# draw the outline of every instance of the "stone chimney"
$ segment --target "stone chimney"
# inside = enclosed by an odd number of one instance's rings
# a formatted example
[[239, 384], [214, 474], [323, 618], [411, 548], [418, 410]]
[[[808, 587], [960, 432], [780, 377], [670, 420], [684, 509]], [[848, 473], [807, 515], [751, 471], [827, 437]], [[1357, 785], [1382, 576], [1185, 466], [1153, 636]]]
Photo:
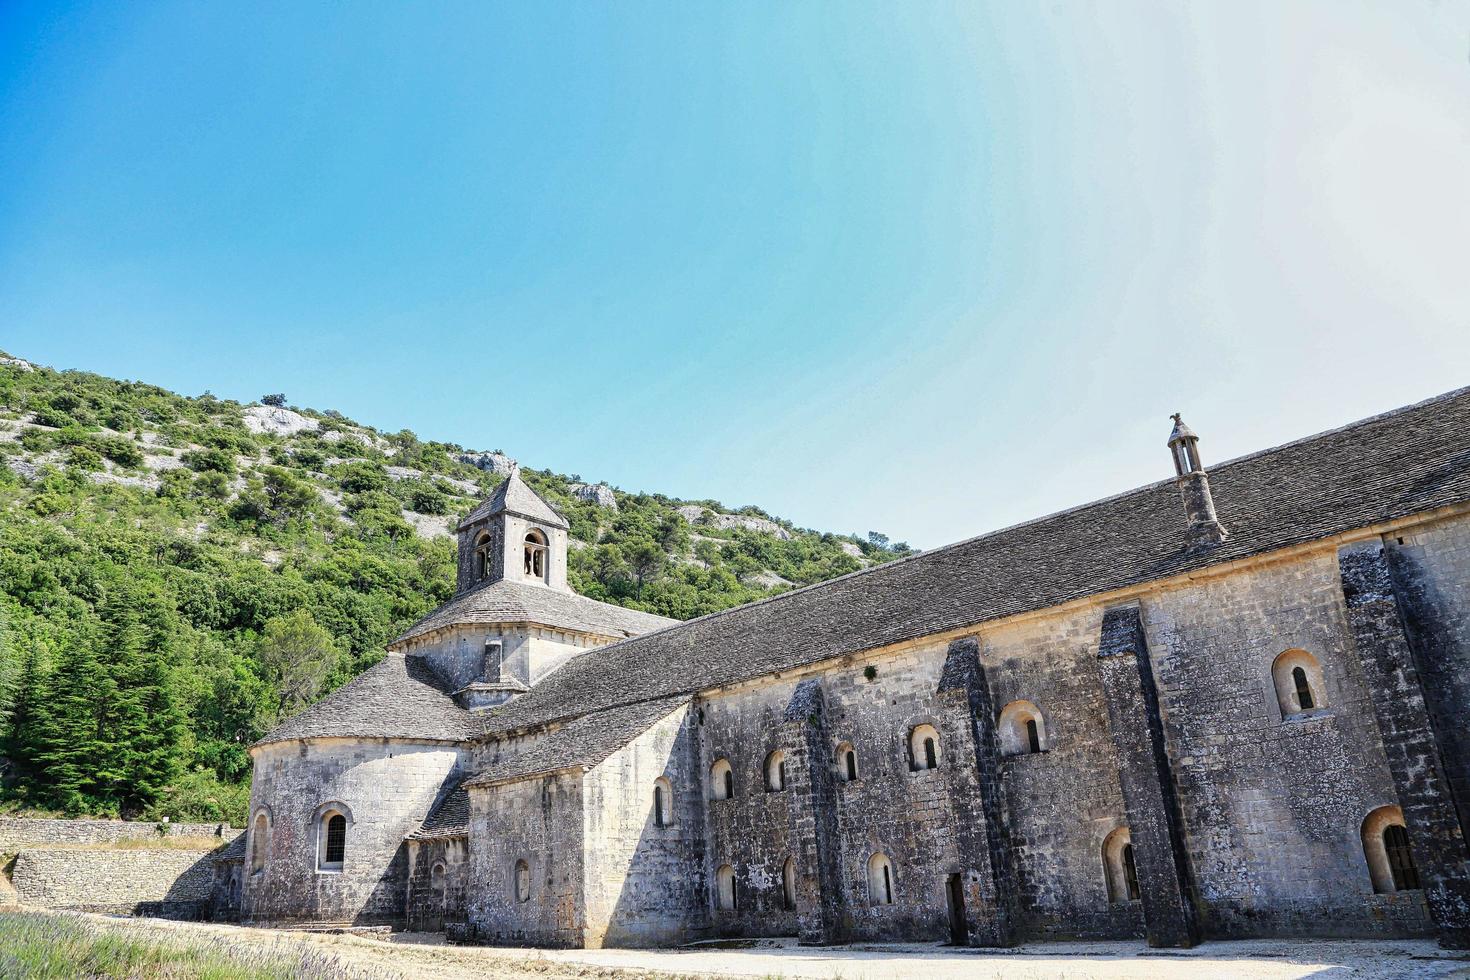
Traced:
[[1187, 539], [1191, 547], [1208, 547], [1219, 543], [1228, 536], [1218, 519], [1213, 502], [1208, 477], [1201, 463], [1197, 447], [1198, 437], [1182, 420], [1181, 415], [1177, 413], [1172, 416], [1175, 424], [1168, 441], [1176, 469], [1176, 483], [1180, 492], [1188, 524]]

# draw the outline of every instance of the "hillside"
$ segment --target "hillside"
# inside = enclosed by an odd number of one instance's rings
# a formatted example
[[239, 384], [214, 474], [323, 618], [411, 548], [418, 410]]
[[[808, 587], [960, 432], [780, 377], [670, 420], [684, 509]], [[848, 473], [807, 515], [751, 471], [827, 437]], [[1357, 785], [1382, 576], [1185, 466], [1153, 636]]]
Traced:
[[[504, 478], [513, 462], [505, 455], [373, 429], [333, 412], [285, 406], [283, 395], [250, 406], [212, 396], [185, 397], [151, 385], [41, 367], [0, 353], [0, 677], [0, 807], [155, 818], [243, 820], [248, 791], [248, 745], [279, 719], [317, 700], [380, 658], [384, 643], [453, 593], [453, 525]], [[760, 510], [628, 492], [522, 464], [522, 476], [571, 522], [571, 585], [587, 596], [681, 619], [705, 614], [891, 559], [908, 551], [878, 534], [846, 537], [797, 528]]]

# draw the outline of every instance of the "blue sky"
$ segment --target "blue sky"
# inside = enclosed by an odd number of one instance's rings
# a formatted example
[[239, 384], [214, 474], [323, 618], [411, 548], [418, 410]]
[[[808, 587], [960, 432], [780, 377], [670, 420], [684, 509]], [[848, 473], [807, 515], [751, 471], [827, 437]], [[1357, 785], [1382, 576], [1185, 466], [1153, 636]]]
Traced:
[[753, 504], [817, 529], [884, 532], [927, 548], [1168, 476], [1168, 413], [1181, 410], [1218, 461], [1470, 383], [1470, 2], [795, 4], [6, 3], [0, 4], [0, 347], [34, 360], [248, 400], [279, 389], [293, 401], [635, 489]]

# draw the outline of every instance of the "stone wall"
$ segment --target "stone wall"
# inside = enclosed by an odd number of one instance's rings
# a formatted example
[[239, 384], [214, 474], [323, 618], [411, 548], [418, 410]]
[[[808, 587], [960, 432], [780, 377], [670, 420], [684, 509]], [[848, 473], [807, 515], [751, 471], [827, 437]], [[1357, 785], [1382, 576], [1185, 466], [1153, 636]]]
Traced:
[[[564, 947], [583, 946], [585, 922], [583, 900], [584, 870], [582, 775], [580, 769], [486, 787], [470, 787], [471, 890], [467, 913], [469, 937], [486, 942]], [[516, 866], [521, 861], [527, 865], [527, 894], [523, 901], [516, 893]]]
[[[584, 874], [585, 943], [588, 947], [669, 945], [692, 941], [709, 922], [703, 862], [703, 808], [693, 721], [686, 706], [680, 708], [588, 772], [583, 780], [585, 869]], [[655, 782], [663, 778], [671, 790], [669, 822], [659, 827], [653, 808]]]
[[427, 636], [415, 638], [400, 646], [404, 653], [423, 657], [453, 691], [483, 680], [496, 681], [498, 677], [485, 678], [485, 644], [496, 640], [502, 644], [500, 677], [516, 680], [528, 685], [535, 683], [562, 665], [570, 658], [609, 641], [575, 632], [534, 626], [511, 628], [496, 626], [468, 626], [440, 631]]
[[444, 838], [409, 842], [406, 914], [408, 928], [421, 931], [448, 931], [452, 933], [462, 929], [465, 923], [471, 882], [468, 843], [465, 837]]
[[[1347, 626], [1335, 550], [1325, 549], [1288, 561], [1255, 564], [1224, 576], [1174, 583], [1138, 598], [1148, 656], [1140, 662], [1158, 733], [1143, 758], [1159, 752], [1155, 802], [1177, 813], [1154, 858], [1177, 863], [1150, 888], [1175, 880], [1174, 915], [1184, 917], [1161, 942], [1191, 942], [1196, 925], [1208, 936], [1412, 936], [1435, 932], [1421, 893], [1374, 894], [1359, 832], [1367, 813], [1398, 800], [1370, 698]], [[1023, 700], [1040, 709], [1042, 752], [1017, 751], [1013, 739], [999, 762], [1000, 799], [1019, 938], [1143, 936], [1146, 902], [1110, 893], [1102, 849], [1109, 832], [1128, 827], [1118, 756], [1098, 662], [1104, 605], [1098, 604], [977, 627], [994, 712]], [[856, 750], [858, 779], [835, 782], [843, 928], [850, 939], [939, 939], [948, 937], [945, 880], [968, 866], [956, 847], [960, 831], [979, 820], [976, 800], [945, 771], [977, 761], [957, 756], [935, 695], [946, 647], [937, 641], [912, 644], [816, 674], [825, 699], [829, 766], [837, 767], [836, 746], [849, 742]], [[784, 908], [780, 869], [797, 844], [790, 838], [791, 792], [765, 792], [761, 773], [797, 681], [773, 679], [710, 695], [702, 704], [699, 774], [708, 830], [706, 896], [716, 934], [748, 936], [797, 933], [796, 915]], [[1278, 654], [1304, 649], [1321, 663], [1326, 706], [1284, 720], [1270, 670]], [[917, 724], [934, 724], [942, 738], [938, 770], [913, 769], [905, 736]], [[867, 887], [866, 862], [879, 851], [893, 863], [895, 902], [876, 902]], [[714, 910], [713, 875], [726, 862], [737, 872], [737, 910]], [[709, 800], [709, 766], [728, 758], [735, 773], [735, 799]], [[1470, 574], [1441, 572], [1461, 602]], [[1452, 556], [1418, 560], [1430, 569], [1450, 567]]]
[[[407, 849], [403, 839], [421, 824], [448, 781], [457, 775], [463, 752], [451, 744], [386, 740], [328, 740], [269, 744], [254, 751], [251, 820], [264, 811], [269, 821], [269, 850], [262, 870], [246, 875], [242, 905], [244, 920], [263, 923], [309, 921], [365, 924], [401, 922], [405, 913]], [[323, 815], [329, 808], [343, 813], [348, 822], [344, 861], [341, 870], [319, 870], [317, 857]], [[250, 870], [256, 846], [253, 833], [244, 867]]]
[[35, 846], [79, 844], [86, 845], [157, 839], [163, 836], [178, 837], [218, 837], [222, 843], [230, 841], [238, 833], [226, 824], [214, 823], [177, 823], [161, 824], [148, 822], [93, 819], [45, 819], [0, 817], [0, 854]]
[[[1361, 843], [1361, 824], [1371, 809], [1397, 801], [1368, 689], [1351, 646], [1335, 551], [1327, 550], [1292, 561], [1265, 565], [1144, 598], [1140, 606], [1158, 685], [1199, 910], [1209, 937], [1418, 935], [1432, 931], [1420, 893], [1374, 895]], [[1303, 717], [1283, 718], [1271, 673], [1276, 656], [1293, 649], [1307, 650], [1322, 666], [1326, 705]]]
[[1130, 937], [1142, 935], [1142, 914], [1138, 901], [1110, 903], [1102, 859], [1102, 843], [1109, 833], [1127, 823], [1106, 707], [1096, 665], [1101, 609], [1093, 606], [1067, 614], [999, 624], [981, 632], [981, 654], [989, 679], [993, 709], [998, 717], [1013, 702], [1030, 702], [1041, 714], [1041, 753], [1026, 752], [1009, 737], [1002, 740], [1001, 772], [1012, 861], [1015, 867], [1016, 909], [1022, 937]]
[[214, 870], [211, 852], [131, 849], [29, 848], [18, 853], [12, 871], [12, 882], [23, 904], [49, 908], [184, 917], [203, 915], [210, 901]]

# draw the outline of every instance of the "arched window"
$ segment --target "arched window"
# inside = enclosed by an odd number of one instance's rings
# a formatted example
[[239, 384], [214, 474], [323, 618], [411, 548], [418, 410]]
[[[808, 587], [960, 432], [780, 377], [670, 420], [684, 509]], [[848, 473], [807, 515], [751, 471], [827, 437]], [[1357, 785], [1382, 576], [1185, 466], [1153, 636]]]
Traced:
[[253, 823], [252, 833], [250, 842], [251, 856], [251, 874], [259, 874], [264, 870], [268, 856], [269, 844], [269, 819], [267, 813], [263, 810], [258, 812]]
[[1320, 710], [1326, 707], [1324, 675], [1320, 664], [1313, 655], [1304, 650], [1294, 649], [1280, 654], [1272, 664], [1272, 679], [1283, 721], [1309, 712]]
[[868, 863], [868, 889], [870, 905], [893, 905], [895, 900], [894, 878], [892, 864], [886, 855], [880, 852], [872, 855]]
[[796, 867], [794, 858], [788, 856], [783, 866], [782, 876], [783, 900], [783, 908], [787, 910], [794, 910], [796, 906]]
[[667, 827], [673, 824], [672, 790], [670, 781], [666, 777], [661, 777], [655, 781], [653, 795], [654, 821], [656, 827]]
[[737, 898], [733, 868], [727, 864], [719, 867], [716, 873], [716, 908], [725, 911], [737, 911]]
[[783, 751], [777, 750], [772, 752], [767, 756], [764, 767], [765, 788], [767, 792], [783, 791], [786, 787], [786, 760]]
[[1019, 755], [1046, 751], [1047, 744], [1045, 719], [1035, 704], [1026, 700], [1017, 700], [1009, 703], [1002, 708], [997, 725], [997, 733], [1003, 755]]
[[491, 536], [488, 531], [482, 531], [477, 537], [474, 548], [474, 572], [477, 580], [484, 580], [490, 576], [492, 569], [492, 545]]
[[1110, 833], [1103, 842], [1102, 854], [1109, 901], [1115, 903], [1138, 900], [1140, 893], [1133, 848], [1129, 831], [1125, 828], [1119, 828]]
[[843, 742], [838, 746], [836, 754], [837, 764], [837, 773], [840, 781], [849, 782], [858, 780], [858, 771], [855, 751], [851, 743]]
[[727, 759], [720, 758], [713, 763], [710, 770], [709, 789], [710, 798], [716, 800], [732, 799], [734, 795], [733, 774], [732, 768]]
[[929, 770], [938, 768], [940, 757], [940, 737], [937, 729], [927, 723], [913, 727], [909, 734], [908, 747], [911, 771]]
[[517, 861], [514, 868], [514, 895], [516, 902], [521, 903], [527, 902], [530, 897], [530, 876], [528, 863], [523, 859]]
[[1361, 838], [1374, 892], [1381, 893], [1420, 889], [1422, 885], [1412, 852], [1402, 812], [1398, 806], [1385, 806], [1372, 811], [1364, 820], [1361, 830]]
[[348, 822], [345, 815], [335, 810], [327, 810], [320, 819], [318, 862], [318, 869], [322, 871], [341, 871], [344, 864]]
[[539, 530], [534, 529], [526, 534], [524, 541], [524, 574], [528, 577], [544, 580], [548, 580], [549, 562], [547, 540], [545, 535]]
[[446, 883], [446, 868], [443, 862], [436, 862], [431, 870], [431, 891], [437, 904], [442, 908], [445, 902], [447, 890]]

